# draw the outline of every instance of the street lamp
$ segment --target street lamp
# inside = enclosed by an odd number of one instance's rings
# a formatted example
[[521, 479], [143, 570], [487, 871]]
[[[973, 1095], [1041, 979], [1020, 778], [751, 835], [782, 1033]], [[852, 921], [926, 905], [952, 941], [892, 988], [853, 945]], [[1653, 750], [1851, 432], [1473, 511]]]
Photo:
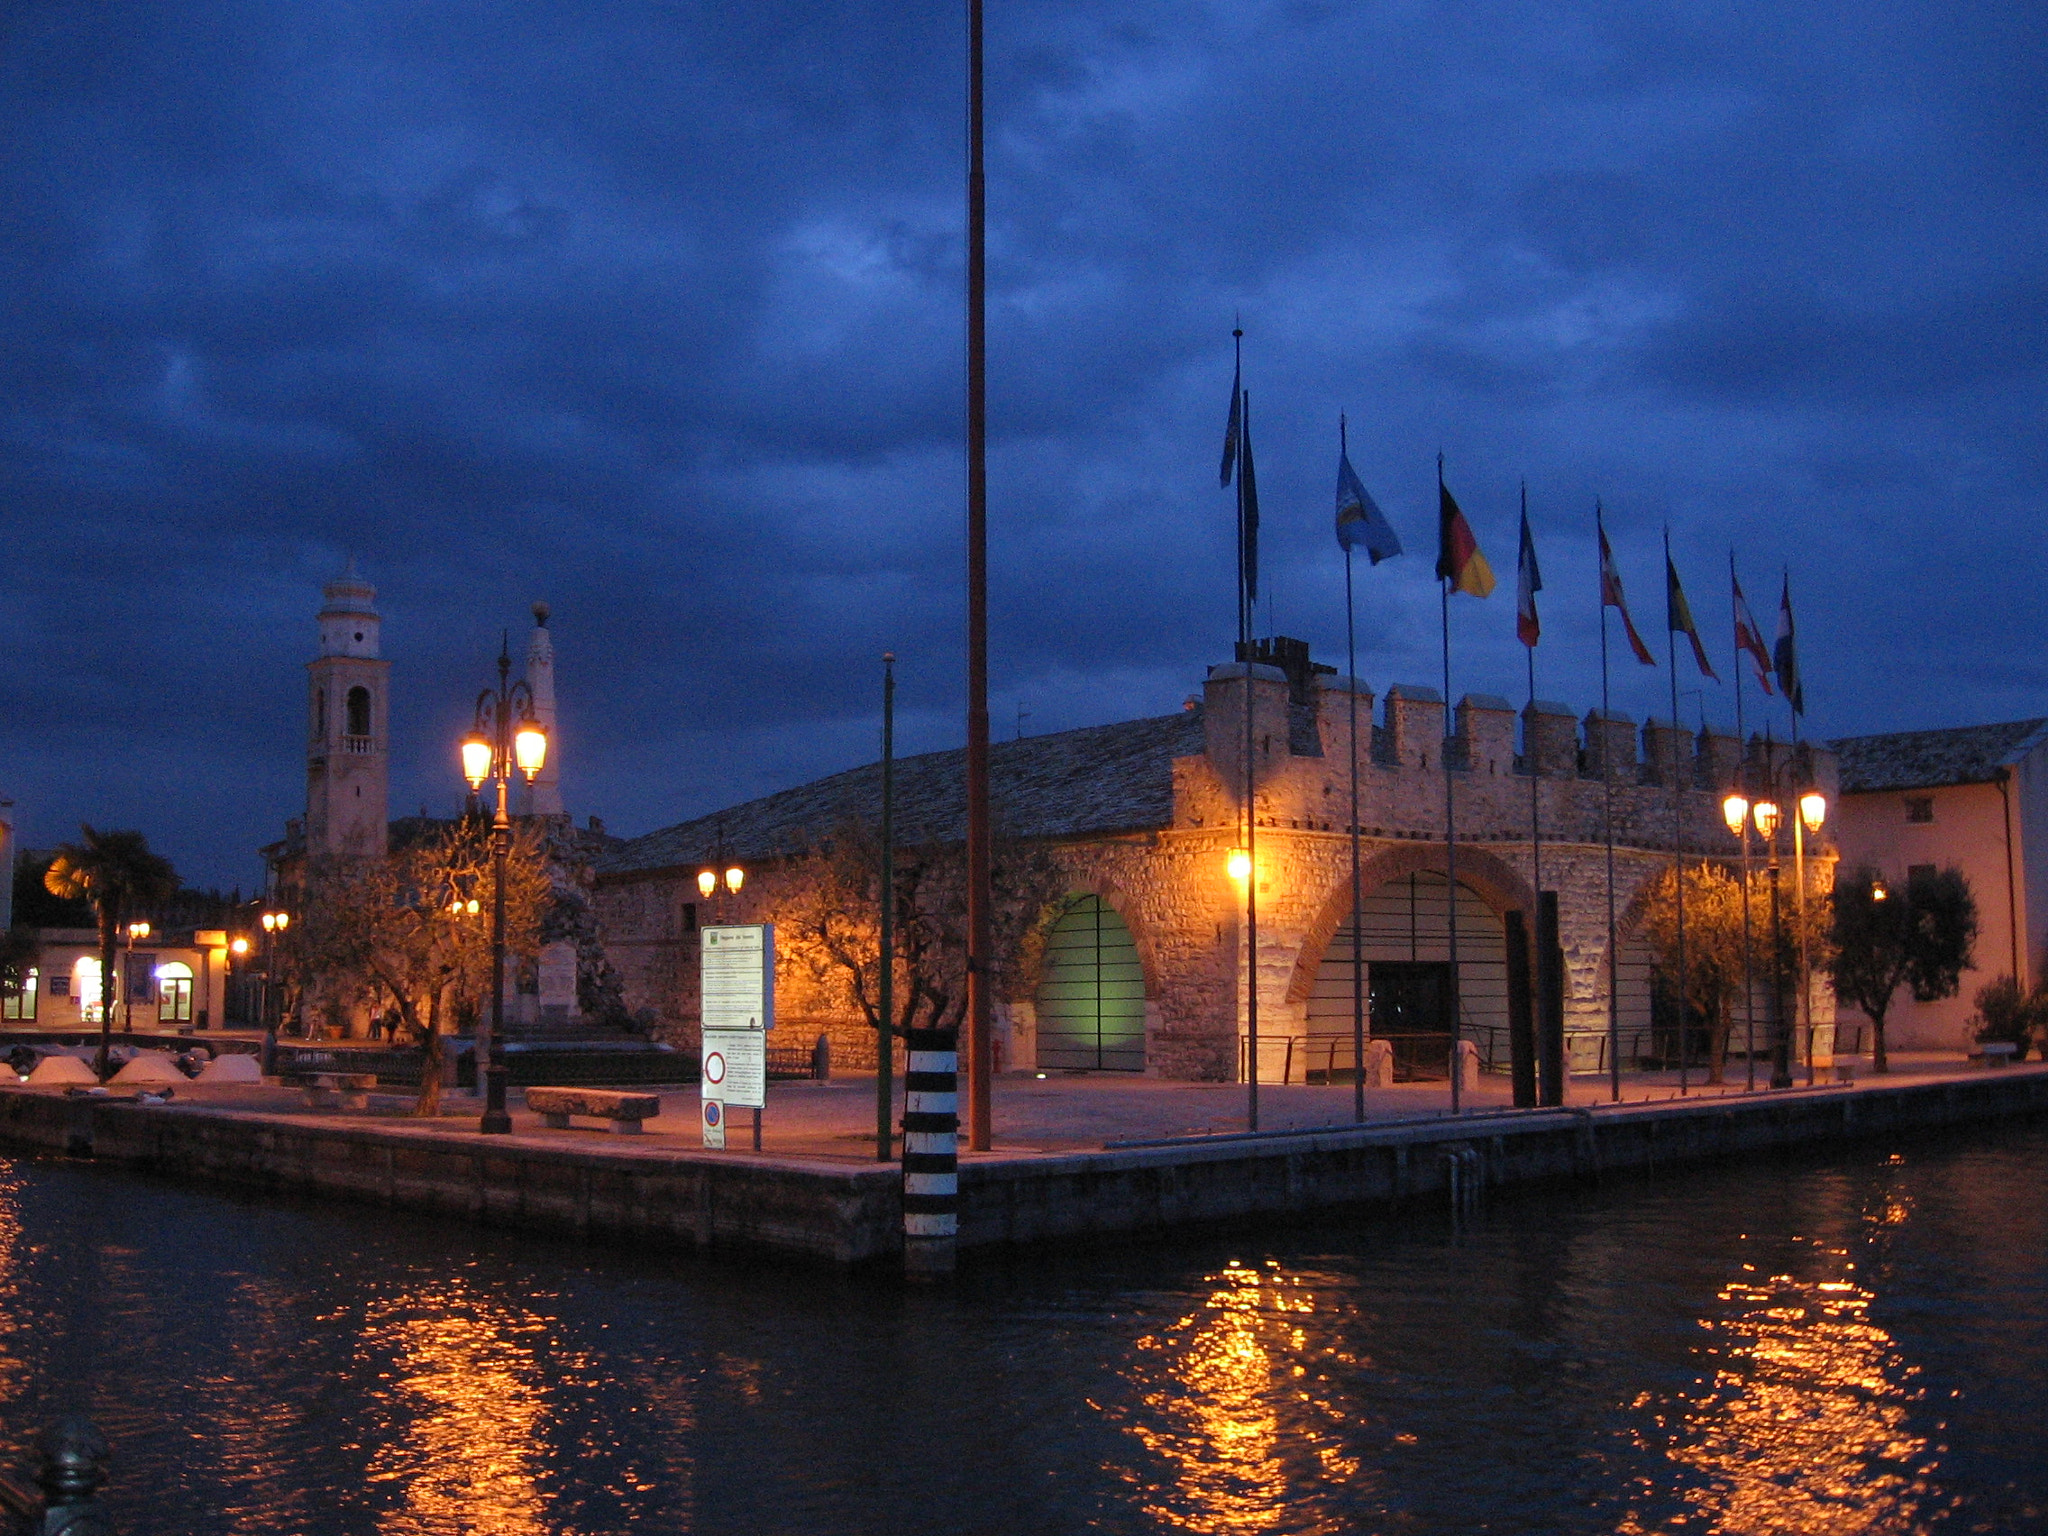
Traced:
[[[120, 1008], [124, 1032], [132, 1034], [132, 980], [134, 947], [138, 939], [146, 939], [152, 931], [150, 922], [137, 920], [126, 924], [127, 952], [119, 984]], [[103, 977], [101, 992], [103, 1010], [108, 1006], [113, 990]]]
[[290, 925], [292, 915], [286, 910], [265, 910], [260, 915], [260, 922], [264, 931], [263, 980], [262, 1008], [264, 1023], [264, 1039], [261, 1071], [268, 1076], [274, 1069], [275, 1050], [281, 1011], [281, 996], [274, 991], [275, 947], [277, 941]]
[[1730, 833], [1739, 837], [1741, 845], [1743, 944], [1745, 1023], [1745, 1092], [1753, 1092], [1756, 1086], [1755, 1035], [1750, 899], [1752, 876], [1749, 835], [1752, 802], [1738, 790], [1727, 795], [1722, 802], [1723, 817]]
[[[1765, 794], [1752, 802], [1740, 793], [1732, 793], [1723, 800], [1723, 815], [1731, 833], [1743, 838], [1745, 909], [1745, 931], [1747, 935], [1748, 829], [1752, 826], [1765, 842], [1769, 857], [1773, 982], [1775, 1018], [1771, 1088], [1792, 1087], [1792, 1034], [1785, 1011], [1777, 831], [1787, 818], [1775, 796], [1781, 771], [1767, 742], [1764, 770]], [[1799, 952], [1799, 1020], [1807, 1031], [1809, 1082], [1812, 1077], [1811, 1007], [1804, 871], [1804, 842], [1807, 835], [1817, 834], [1825, 823], [1829, 807], [1825, 795], [1815, 787], [1797, 791], [1791, 820], [1794, 843]], [[1788, 761], [1783, 772], [1796, 773], [1796, 765]], [[1880, 888], [1874, 899], [1886, 899]]]
[[1810, 786], [1798, 796], [1798, 814], [1794, 826], [1796, 897], [1798, 910], [1800, 1015], [1804, 1031], [1809, 1087], [1815, 1080], [1814, 1052], [1805, 869], [1804, 839], [1818, 834], [1825, 821], [1828, 807], [1825, 795]]
[[480, 792], [487, 780], [496, 780], [496, 805], [492, 828], [493, 885], [493, 995], [487, 1037], [479, 1043], [478, 1057], [484, 1061], [485, 1105], [479, 1128], [483, 1134], [502, 1134], [512, 1130], [505, 1097], [506, 1075], [503, 1046], [506, 868], [513, 835], [507, 807], [509, 778], [515, 769], [531, 782], [545, 762], [547, 735], [535, 716], [532, 693], [525, 681], [509, 682], [509, 638], [501, 642], [497, 688], [483, 690], [478, 697], [472, 731], [460, 745], [463, 773], [473, 793]]

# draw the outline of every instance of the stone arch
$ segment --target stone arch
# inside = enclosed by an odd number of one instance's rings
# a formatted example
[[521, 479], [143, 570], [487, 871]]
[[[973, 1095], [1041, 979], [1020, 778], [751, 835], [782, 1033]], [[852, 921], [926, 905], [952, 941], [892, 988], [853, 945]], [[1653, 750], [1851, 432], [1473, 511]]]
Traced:
[[[1306, 1003], [1314, 989], [1322, 957], [1350, 912], [1352, 891], [1347, 859], [1340, 867], [1335, 881], [1320, 903], [1298, 951], [1286, 996], [1291, 1003]], [[1509, 863], [1484, 848], [1459, 846], [1456, 859], [1458, 883], [1475, 893], [1501, 918], [1511, 911], [1533, 912], [1536, 898], [1527, 881]], [[1416, 872], [1447, 873], [1443, 844], [1417, 842], [1384, 847], [1361, 863], [1361, 896], [1368, 896], [1382, 886]]]
[[[1138, 957], [1147, 1000], [1156, 1000], [1159, 996], [1157, 944], [1149, 926], [1137, 919], [1138, 902], [1113, 876], [1100, 870], [1070, 866], [1062, 860], [1068, 879], [1068, 891], [1054, 903], [1047, 917], [1054, 920], [1080, 896], [1093, 895], [1113, 911], [1131, 934]], [[1027, 1001], [1035, 996], [1045, 966], [1043, 945], [1035, 945], [1017, 971], [1013, 1001]]]

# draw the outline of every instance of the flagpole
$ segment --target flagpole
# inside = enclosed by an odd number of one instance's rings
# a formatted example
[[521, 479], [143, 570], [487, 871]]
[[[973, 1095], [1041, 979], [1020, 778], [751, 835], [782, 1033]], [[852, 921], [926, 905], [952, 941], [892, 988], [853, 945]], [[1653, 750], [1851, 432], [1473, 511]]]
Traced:
[[[1248, 631], [1241, 649], [1244, 669], [1244, 807], [1248, 869], [1246, 880], [1247, 946], [1247, 1130], [1255, 1132], [1259, 1129], [1258, 1079], [1259, 1075], [1258, 1044], [1257, 901], [1255, 733], [1255, 687], [1253, 649]], [[1241, 570], [1250, 573], [1249, 551], [1241, 534], [1245, 524], [1245, 455], [1249, 437], [1249, 392], [1241, 393], [1240, 457], [1238, 467]], [[1248, 581], [1239, 590], [1248, 614]]]
[[1795, 851], [1795, 893], [1799, 931], [1799, 1017], [1804, 1037], [1808, 1087], [1813, 1086], [1816, 1078], [1814, 1059], [1814, 1030], [1812, 1021], [1807, 899], [1806, 892], [1803, 817], [1799, 803], [1804, 788], [1796, 781], [1800, 773], [1800, 718], [1803, 687], [1797, 673], [1796, 636], [1790, 627], [1789, 568], [1785, 569], [1783, 604], [1791, 647], [1793, 687], [1784, 689], [1791, 723], [1791, 759], [1794, 777], [1792, 804]]
[[[1615, 901], [1615, 857], [1612, 812], [1613, 791], [1611, 733], [1609, 729], [1610, 689], [1606, 610], [1605, 571], [1601, 570], [1601, 715], [1600, 748], [1604, 798], [1603, 818], [1606, 856], [1606, 895], [1609, 983], [1609, 1068], [1611, 1101], [1620, 1101], [1618, 964]], [[1596, 497], [1596, 531], [1604, 550], [1604, 517], [1600, 501]]]
[[[1236, 482], [1237, 574], [1237, 596], [1238, 642], [1241, 647], [1249, 644], [1251, 631], [1248, 615], [1244, 492], [1240, 448], [1240, 460], [1237, 465]], [[1232, 418], [1237, 421], [1242, 408], [1241, 373], [1241, 344], [1243, 331], [1240, 324], [1233, 325], [1234, 360]]]
[[[1349, 543], [1344, 544], [1347, 659], [1347, 692], [1349, 707], [1351, 905], [1354, 1074], [1354, 1119], [1362, 1124], [1366, 1119], [1364, 1074], [1365, 996], [1362, 953], [1361, 910], [1361, 872], [1358, 733], [1352, 555]], [[1348, 458], [1348, 440], [1345, 418], [1340, 413], [1340, 463]]]
[[[1686, 966], [1683, 837], [1683, 800], [1680, 788], [1680, 765], [1675, 752], [1670, 766], [1673, 837], [1673, 865], [1676, 914], [1677, 1010], [1680, 1067], [1679, 1096], [1685, 1098], [1689, 1089], [1689, 1057], [1687, 1033], [1687, 975]], [[1674, 737], [1679, 725], [1679, 712], [1675, 645], [1677, 633], [1672, 588], [1675, 582], [1675, 567], [1671, 560], [1668, 523], [1663, 531], [1667, 571], [1667, 664], [1670, 675], [1671, 719]]]
[[[1448, 602], [1453, 578], [1439, 574], [1444, 690], [1444, 739], [1437, 742], [1444, 780], [1449, 984], [1451, 1114], [1461, 1113], [1460, 1005], [1454, 788], [1448, 745], [1452, 720], [1448, 615]], [[1439, 487], [1439, 517], [1442, 522], [1443, 480], [1443, 454], [1436, 456]]]
[[[1746, 1038], [1746, 1092], [1755, 1092], [1755, 1032], [1750, 889], [1752, 876], [1749, 834], [1751, 819], [1745, 812], [1740, 827], [1742, 883], [1743, 949]], [[1733, 548], [1728, 552], [1736, 639], [1734, 663], [1736, 735], [1738, 746], [1736, 793], [1741, 793], [1747, 786], [1748, 753], [1745, 732], [1741, 678], [1744, 662], [1740, 633], [1742, 617]]]
[[[1533, 888], [1539, 899], [1542, 891], [1541, 861], [1539, 777], [1534, 760], [1529, 763], [1530, 775], [1531, 844]], [[1526, 653], [1528, 688], [1528, 712], [1525, 716], [1525, 744], [1529, 720], [1533, 720], [1533, 707], [1535, 700], [1535, 678], [1534, 663], [1535, 645], [1525, 646]], [[1521, 511], [1523, 526], [1527, 526], [1526, 480], [1521, 483]]]
[[985, 188], [982, 0], [970, 0], [969, 20], [968, 419], [968, 705], [966, 756], [967, 841], [967, 1002], [966, 1013], [969, 1147], [984, 1152], [991, 1147], [992, 1011], [991, 852], [987, 630], [987, 485]]

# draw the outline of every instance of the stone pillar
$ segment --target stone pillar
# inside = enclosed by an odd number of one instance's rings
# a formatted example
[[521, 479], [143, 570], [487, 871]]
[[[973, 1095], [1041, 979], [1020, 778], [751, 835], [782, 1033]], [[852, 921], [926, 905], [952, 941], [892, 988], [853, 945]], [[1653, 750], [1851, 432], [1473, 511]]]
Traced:
[[1456, 738], [1462, 765], [1473, 774], [1483, 776], [1510, 775], [1514, 770], [1514, 708], [1504, 699], [1492, 695], [1467, 694], [1458, 706], [1456, 713]]
[[1570, 707], [1553, 701], [1533, 700], [1522, 712], [1523, 727], [1522, 750], [1524, 770], [1541, 777], [1571, 778], [1577, 776], [1579, 745], [1577, 723]]
[[1434, 689], [1397, 683], [1388, 690], [1385, 707], [1389, 749], [1394, 764], [1401, 768], [1440, 771], [1440, 755], [1444, 746], [1444, 703], [1441, 695]]
[[1584, 718], [1585, 746], [1585, 773], [1593, 778], [1604, 778], [1611, 772], [1616, 783], [1634, 783], [1637, 776], [1636, 733], [1633, 718], [1622, 712], [1593, 709]]

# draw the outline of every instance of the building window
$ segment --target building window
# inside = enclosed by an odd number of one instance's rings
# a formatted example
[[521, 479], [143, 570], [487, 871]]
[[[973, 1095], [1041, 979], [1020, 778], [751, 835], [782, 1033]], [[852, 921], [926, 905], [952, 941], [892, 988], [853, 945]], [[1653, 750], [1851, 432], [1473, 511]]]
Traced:
[[9, 986], [0, 990], [0, 1017], [8, 1021], [33, 1021], [36, 1017], [39, 974], [36, 968], [29, 968], [18, 986]]
[[684, 934], [692, 934], [698, 932], [698, 917], [697, 904], [692, 902], [681, 903], [680, 914], [680, 931]]
[[1920, 824], [1931, 824], [1934, 819], [1934, 808], [1932, 796], [1909, 796], [1904, 799], [1907, 823]]
[[188, 965], [174, 961], [165, 963], [155, 968], [154, 977], [157, 989], [157, 1001], [160, 1021], [186, 1023], [192, 1019], [193, 973]]

